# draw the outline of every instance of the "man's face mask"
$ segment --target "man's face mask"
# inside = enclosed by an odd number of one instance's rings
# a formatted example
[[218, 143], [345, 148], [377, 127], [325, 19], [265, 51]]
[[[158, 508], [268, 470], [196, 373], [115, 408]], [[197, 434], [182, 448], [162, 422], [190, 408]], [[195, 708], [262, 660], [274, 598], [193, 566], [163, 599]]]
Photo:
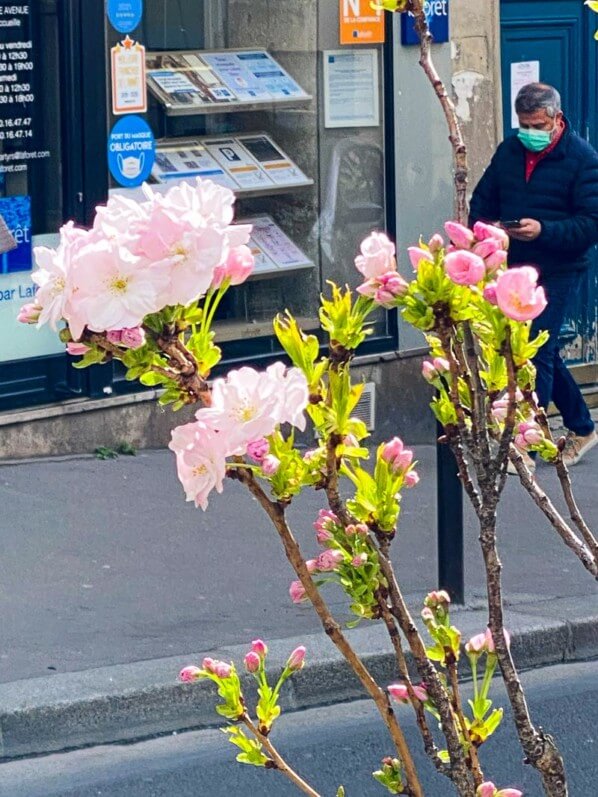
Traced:
[[541, 152], [549, 146], [552, 140], [556, 127], [556, 125], [551, 131], [528, 129], [520, 129], [517, 136], [525, 148], [532, 152]]

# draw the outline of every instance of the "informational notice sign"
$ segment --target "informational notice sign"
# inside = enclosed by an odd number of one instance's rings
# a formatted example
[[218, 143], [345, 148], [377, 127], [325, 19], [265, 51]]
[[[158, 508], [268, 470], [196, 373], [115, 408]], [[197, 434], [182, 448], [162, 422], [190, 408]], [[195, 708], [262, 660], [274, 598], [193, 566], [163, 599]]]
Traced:
[[247, 220], [253, 225], [251, 240], [279, 269], [294, 269], [308, 267], [314, 265], [309, 259], [299, 248], [281, 229], [270, 216], [264, 215]]
[[26, 178], [29, 167], [33, 161], [50, 158], [50, 152], [35, 145], [35, 139], [41, 130], [35, 130], [34, 105], [36, 98], [34, 87], [37, 66], [34, 59], [34, 51], [31, 33], [31, 12], [29, 3], [14, 4], [0, 3], [1, 38], [0, 43], [0, 180], [14, 174], [18, 174]]
[[142, 117], [134, 115], [129, 115], [121, 118], [114, 126], [109, 136], [108, 143], [108, 163], [111, 174], [117, 183], [124, 187], [132, 188], [141, 185], [151, 174], [155, 159], [155, 140], [151, 129]]
[[112, 83], [112, 108], [114, 116], [129, 113], [145, 113], [147, 109], [147, 93], [145, 59], [145, 47], [127, 36], [124, 40], [111, 49]]
[[107, 15], [112, 26], [120, 33], [130, 33], [140, 25], [143, 15], [143, 0], [106, 0], [107, 6]]
[[325, 127], [329, 128], [354, 127], [376, 127], [380, 125], [378, 54], [377, 49], [361, 49], [357, 50], [324, 51], [324, 93]]
[[203, 142], [198, 139], [190, 139], [176, 142], [164, 143], [158, 143], [155, 163], [152, 174], [159, 183], [165, 183], [180, 180], [200, 178], [209, 179], [218, 184], [231, 189], [237, 189], [237, 184], [229, 174], [224, 170], [207, 150]]
[[539, 82], [540, 78], [540, 61], [528, 61], [526, 62], [515, 62], [511, 63], [511, 125], [513, 129], [519, 129], [519, 122], [515, 107], [515, 102], [517, 95], [522, 87], [533, 82]]
[[304, 184], [309, 181], [307, 177], [289, 157], [278, 147], [270, 137], [265, 134], [258, 135], [247, 135], [237, 136], [237, 140], [244, 146], [276, 185], [293, 185]]
[[339, 0], [340, 40], [341, 45], [385, 43], [385, 24], [384, 11], [372, 9], [370, 0]]
[[240, 187], [246, 190], [254, 190], [272, 186], [273, 182], [268, 175], [264, 172], [246, 149], [235, 138], [223, 138], [221, 139], [208, 139], [205, 143], [207, 150]]

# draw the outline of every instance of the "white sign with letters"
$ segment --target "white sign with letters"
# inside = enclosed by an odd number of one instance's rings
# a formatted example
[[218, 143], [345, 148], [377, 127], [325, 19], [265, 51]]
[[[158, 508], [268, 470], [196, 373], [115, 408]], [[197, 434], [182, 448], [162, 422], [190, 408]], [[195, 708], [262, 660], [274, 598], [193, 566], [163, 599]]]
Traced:
[[324, 82], [325, 128], [378, 127], [380, 123], [379, 96], [378, 51], [374, 49], [355, 49], [338, 51], [324, 51]]
[[518, 117], [515, 110], [515, 102], [517, 95], [522, 87], [530, 83], [539, 82], [540, 78], [540, 61], [528, 61], [526, 62], [517, 62], [511, 63], [511, 94], [512, 116], [512, 129], [519, 129], [519, 124]]

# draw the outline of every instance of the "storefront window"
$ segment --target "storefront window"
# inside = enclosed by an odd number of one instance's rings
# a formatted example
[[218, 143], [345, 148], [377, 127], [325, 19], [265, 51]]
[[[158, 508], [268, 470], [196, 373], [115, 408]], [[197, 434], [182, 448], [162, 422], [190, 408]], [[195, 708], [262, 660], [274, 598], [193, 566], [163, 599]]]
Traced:
[[[384, 24], [374, 12], [368, 12], [369, 37], [361, 38], [351, 28], [352, 2], [321, 1], [272, 3], [267, 0], [116, 0], [108, 3], [107, 44], [111, 73], [108, 85], [110, 191], [138, 195], [145, 179], [159, 191], [200, 176], [230, 187], [237, 195], [237, 218], [254, 222], [252, 246], [256, 259], [256, 273], [248, 283], [233, 290], [219, 320], [219, 336], [232, 356], [252, 356], [252, 341], [271, 336], [271, 316], [287, 307], [301, 317], [306, 328], [316, 324], [318, 297], [327, 280], [355, 283], [353, 261], [360, 241], [371, 228], [385, 228], [384, 141]], [[376, 331], [386, 334], [386, 314], [380, 313]]]
[[64, 350], [55, 333], [48, 329], [41, 331], [15, 323], [20, 305], [32, 300], [34, 287], [30, 279], [33, 245], [54, 244], [55, 235], [63, 220], [62, 163], [60, 116], [61, 90], [59, 60], [59, 25], [56, 0], [38, 0], [28, 3], [0, 3], [0, 213], [17, 244], [16, 248], [0, 256], [0, 362], [43, 356]]

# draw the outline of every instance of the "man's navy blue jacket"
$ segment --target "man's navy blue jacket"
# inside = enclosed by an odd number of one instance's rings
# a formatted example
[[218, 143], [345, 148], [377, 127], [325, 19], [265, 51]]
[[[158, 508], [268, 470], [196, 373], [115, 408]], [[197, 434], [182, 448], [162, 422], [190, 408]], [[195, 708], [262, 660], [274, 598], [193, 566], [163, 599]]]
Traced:
[[542, 222], [542, 232], [534, 242], [522, 242], [512, 239], [509, 252], [509, 265], [522, 264], [536, 265], [543, 275], [560, 274], [585, 270], [589, 264], [588, 250], [598, 242], [598, 154], [587, 142], [571, 131], [569, 123], [556, 147], [537, 164], [528, 183], [525, 176], [525, 149], [515, 134], [501, 143], [472, 196], [470, 214], [470, 224], [480, 220], [492, 222], [524, 218], [530, 218]]

